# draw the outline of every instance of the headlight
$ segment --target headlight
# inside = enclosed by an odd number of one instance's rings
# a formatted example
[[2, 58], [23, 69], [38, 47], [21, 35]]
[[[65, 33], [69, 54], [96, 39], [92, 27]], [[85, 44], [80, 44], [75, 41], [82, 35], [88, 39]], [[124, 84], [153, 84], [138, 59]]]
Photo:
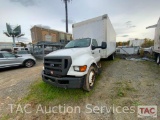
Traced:
[[85, 72], [87, 68], [87, 65], [83, 65], [85, 66], [74, 66], [74, 70], [80, 72]]

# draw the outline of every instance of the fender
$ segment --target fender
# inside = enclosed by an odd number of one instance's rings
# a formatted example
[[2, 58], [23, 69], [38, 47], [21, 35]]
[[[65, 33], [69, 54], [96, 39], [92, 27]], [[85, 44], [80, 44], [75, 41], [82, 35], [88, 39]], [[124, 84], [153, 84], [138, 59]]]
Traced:
[[[97, 63], [94, 58], [91, 54], [83, 54], [83, 55], [76, 57], [72, 58], [72, 64], [67, 74], [67, 75], [76, 76], [83, 76], [87, 74], [90, 67], [93, 63], [96, 65], [97, 65]], [[85, 72], [80, 72], [74, 71], [74, 68], [72, 67], [77, 66], [84, 66], [82, 65], [87, 65], [87, 68]], [[100, 61], [100, 58], [99, 59]]]

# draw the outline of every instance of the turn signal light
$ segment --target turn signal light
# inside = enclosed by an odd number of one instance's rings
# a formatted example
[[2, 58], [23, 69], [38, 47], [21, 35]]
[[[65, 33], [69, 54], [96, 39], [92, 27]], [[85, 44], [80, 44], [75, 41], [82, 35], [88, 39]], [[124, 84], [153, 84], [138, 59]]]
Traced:
[[87, 68], [87, 65], [83, 65], [85, 66], [74, 66], [74, 70], [80, 72], [85, 72]]
[[87, 68], [87, 65], [83, 65], [85, 66], [79, 66], [79, 71], [81, 72], [85, 72]]

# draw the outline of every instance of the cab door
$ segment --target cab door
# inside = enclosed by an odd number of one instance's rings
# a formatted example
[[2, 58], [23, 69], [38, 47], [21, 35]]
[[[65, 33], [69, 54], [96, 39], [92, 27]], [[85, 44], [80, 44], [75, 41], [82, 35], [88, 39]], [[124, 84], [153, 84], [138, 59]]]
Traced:
[[92, 44], [91, 45], [93, 46], [97, 49], [92, 50], [91, 48], [91, 53], [94, 58], [95, 58], [95, 59], [97, 63], [100, 59], [100, 48], [97, 48], [96, 47], [98, 47], [98, 43], [97, 43], [96, 39], [92, 39]]
[[1, 54], [3, 55], [5, 60], [4, 63], [5, 65], [10, 66], [20, 65], [21, 64], [21, 60], [20, 59], [22, 58], [17, 58], [14, 54], [6, 52]]
[[1, 54], [3, 53], [0, 53], [0, 68], [3, 68], [5, 66], [6, 62], [6, 58], [3, 58], [5, 57]]

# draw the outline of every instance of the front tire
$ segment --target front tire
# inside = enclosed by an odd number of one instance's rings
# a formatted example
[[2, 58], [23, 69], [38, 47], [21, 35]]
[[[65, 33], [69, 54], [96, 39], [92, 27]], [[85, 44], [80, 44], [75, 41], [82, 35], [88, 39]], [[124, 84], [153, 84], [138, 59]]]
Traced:
[[84, 81], [83, 89], [89, 92], [90, 90], [91, 92], [91, 90], [94, 86], [96, 75], [95, 69], [92, 65], [89, 69]]
[[24, 66], [28, 68], [33, 67], [35, 63], [33, 60], [27, 60], [24, 62]]

